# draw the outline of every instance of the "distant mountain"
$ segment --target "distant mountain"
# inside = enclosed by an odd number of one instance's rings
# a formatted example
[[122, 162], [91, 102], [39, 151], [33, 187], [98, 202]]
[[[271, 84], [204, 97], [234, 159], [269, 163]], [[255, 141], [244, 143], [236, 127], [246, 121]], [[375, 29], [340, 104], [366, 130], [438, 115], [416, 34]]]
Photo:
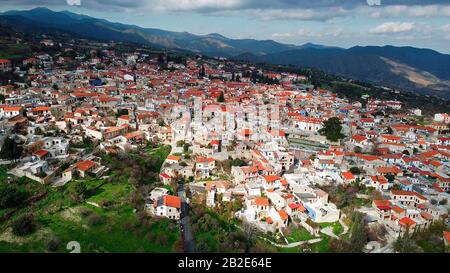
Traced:
[[[144, 28], [137, 26], [118, 23], [113, 23], [106, 20], [93, 18], [88, 16], [76, 14], [68, 11], [56, 12], [46, 8], [37, 8], [26, 11], [9, 11], [1, 14], [0, 18], [1, 22], [12, 26], [23, 31], [30, 31], [26, 27], [31, 26], [31, 31], [35, 31], [40, 28], [44, 31], [51, 29], [69, 32], [76, 35], [88, 38], [93, 38], [105, 40], [115, 40], [133, 42], [141, 42], [163, 47], [187, 50], [199, 53], [229, 57], [241, 54], [247, 52], [252, 52], [258, 55], [270, 54], [298, 48], [297, 46], [278, 43], [270, 40], [261, 41], [250, 39], [230, 39], [219, 34], [215, 33], [204, 35], [196, 35], [185, 32], [174, 32], [151, 28]], [[20, 22], [19, 26], [14, 24]]]
[[185, 32], [175, 32], [152, 28], [144, 28], [137, 26], [110, 22], [103, 19], [99, 19], [66, 11], [56, 12], [46, 8], [37, 8], [26, 11], [10, 11], [0, 14], [0, 24], [5, 24], [19, 31], [35, 33], [63, 32], [79, 37], [108, 41], [112, 40], [117, 41], [148, 44], [157, 47], [161, 47], [204, 54], [210, 56], [219, 56], [255, 62], [265, 62], [283, 65], [293, 65], [303, 67], [316, 67], [330, 73], [383, 85], [388, 85], [437, 95], [450, 98], [450, 56], [428, 49], [421, 49], [410, 47], [396, 47], [390, 46], [380, 47], [372, 46], [364, 47], [358, 46], [348, 49], [327, 46], [308, 43], [300, 46], [280, 43], [270, 40], [238, 39], [231, 39], [216, 33], [204, 35], [196, 35]]
[[281, 65], [293, 65], [303, 67], [316, 67], [326, 72], [364, 81], [368, 81], [380, 85], [389, 85], [395, 87], [402, 88], [423, 93], [433, 94], [450, 99], [450, 55], [446, 55], [432, 50], [407, 47], [395, 47], [391, 46], [379, 47], [358, 47], [348, 49], [332, 48], [306, 48], [275, 53], [259, 56], [249, 53], [241, 54], [234, 59], [256, 62], [263, 62]]

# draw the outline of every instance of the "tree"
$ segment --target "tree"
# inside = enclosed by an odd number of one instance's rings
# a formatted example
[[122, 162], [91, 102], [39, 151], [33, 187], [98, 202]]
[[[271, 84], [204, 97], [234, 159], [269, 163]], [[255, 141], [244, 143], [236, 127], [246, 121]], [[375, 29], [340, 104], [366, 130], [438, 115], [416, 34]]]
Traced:
[[4, 142], [4, 143], [0, 152], [0, 158], [6, 159], [13, 160], [20, 158], [23, 150], [22, 146], [18, 145], [14, 140], [8, 137], [7, 137]]
[[405, 155], [409, 156], [410, 154], [411, 153], [407, 150], [403, 150], [405, 151], [401, 152]]
[[357, 167], [355, 166], [350, 168], [350, 172], [355, 175], [357, 175], [361, 174], [361, 170]]
[[203, 63], [199, 72], [199, 77], [204, 78], [206, 75], [204, 64]]
[[225, 102], [224, 92], [221, 92], [220, 95], [217, 100], [220, 104], [221, 103]]
[[163, 54], [162, 53], [158, 55], [158, 59], [157, 60], [158, 64], [160, 64], [160, 65], [165, 63], [165, 59]]
[[183, 146], [186, 142], [184, 140], [180, 140], [176, 142], [176, 146], [179, 147], [183, 147]]
[[230, 163], [232, 167], [233, 166], [238, 166], [243, 167], [241, 166], [246, 166], [249, 164], [246, 161], [240, 158], [235, 158], [237, 159], [232, 159]]
[[15, 185], [4, 184], [0, 184], [0, 209], [10, 208], [15, 207], [21, 204], [28, 196], [28, 194], [29, 193]]
[[346, 136], [341, 133], [342, 127], [340, 120], [336, 117], [333, 117], [324, 122], [324, 126], [323, 128], [319, 130], [319, 132], [322, 136], [326, 136], [327, 140], [334, 142], [338, 141], [338, 140], [343, 138]]
[[402, 253], [418, 253], [422, 252], [421, 249], [417, 244], [411, 237], [409, 227], [407, 227], [405, 232], [402, 237], [399, 233], [399, 236], [397, 240], [394, 244], [394, 250], [399, 252]]
[[69, 186], [69, 188], [68, 190], [72, 197], [75, 201], [79, 201], [83, 199], [86, 192], [87, 192], [87, 188], [86, 184], [82, 181], [74, 181], [76, 182], [72, 182]]
[[384, 178], [388, 179], [389, 182], [393, 182], [395, 179], [395, 175], [391, 174], [388, 174], [384, 176], [386, 177]]
[[387, 127], [386, 132], [388, 134], [393, 134], [393, 129], [391, 127]]
[[367, 235], [364, 224], [364, 219], [363, 214], [358, 212], [354, 212], [353, 217], [353, 224], [351, 228], [350, 239], [349, 246], [350, 244], [349, 252], [354, 253], [361, 253], [364, 247], [367, 243]]

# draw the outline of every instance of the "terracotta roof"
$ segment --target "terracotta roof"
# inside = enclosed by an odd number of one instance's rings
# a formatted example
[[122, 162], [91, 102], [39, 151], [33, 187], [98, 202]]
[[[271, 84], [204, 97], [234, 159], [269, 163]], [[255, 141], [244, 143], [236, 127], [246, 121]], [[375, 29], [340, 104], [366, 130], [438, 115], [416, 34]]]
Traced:
[[342, 176], [343, 176], [345, 180], [352, 180], [356, 178], [354, 176], [351, 172], [347, 171], [346, 172], [342, 172]]
[[130, 139], [131, 139], [143, 136], [145, 134], [141, 131], [133, 131], [135, 132], [131, 132], [124, 135], [125, 138]]
[[0, 108], [2, 108], [4, 112], [14, 112], [18, 111], [17, 112], [21, 111], [22, 107], [18, 106], [0, 106]]
[[378, 173], [393, 173], [397, 174], [402, 173], [401, 169], [399, 167], [395, 166], [390, 166], [392, 167], [377, 167], [376, 170]]
[[181, 208], [181, 198], [180, 198], [176, 196], [167, 195], [163, 197], [163, 204], [167, 206], [177, 208]]
[[91, 169], [95, 166], [95, 162], [89, 160], [86, 160], [79, 162], [75, 164], [75, 167], [82, 171], [87, 171]]
[[364, 136], [358, 135], [353, 135], [352, 138], [353, 139], [358, 142], [361, 142], [366, 140], [368, 139]]
[[389, 200], [374, 200], [373, 203], [378, 207], [390, 207], [391, 205]]
[[418, 193], [413, 191], [394, 190], [391, 190], [391, 193], [394, 195], [401, 195], [416, 196], [421, 199], [424, 200], [428, 200], [425, 197]]
[[269, 200], [267, 198], [259, 197], [254, 199], [253, 200], [254, 204], [257, 206], [269, 206]]
[[399, 214], [403, 213], [405, 210], [402, 208], [398, 206], [393, 206], [392, 209], [393, 211]]
[[171, 160], [178, 161], [182, 158], [180, 156], [170, 155], [167, 157], [167, 160]]
[[279, 211], [278, 212], [280, 216], [283, 221], [289, 218], [288, 217], [288, 216], [286, 212], [287, 211], [281, 210]]
[[403, 217], [403, 218], [399, 220], [399, 224], [403, 226], [413, 226], [417, 223], [415, 221], [408, 217]]
[[433, 216], [429, 213], [425, 212], [421, 212], [422, 219], [423, 218], [427, 220], [432, 220], [433, 218]]
[[267, 175], [269, 176], [265, 176], [264, 179], [267, 181], [265, 182], [271, 183], [281, 179], [281, 177], [276, 175]]

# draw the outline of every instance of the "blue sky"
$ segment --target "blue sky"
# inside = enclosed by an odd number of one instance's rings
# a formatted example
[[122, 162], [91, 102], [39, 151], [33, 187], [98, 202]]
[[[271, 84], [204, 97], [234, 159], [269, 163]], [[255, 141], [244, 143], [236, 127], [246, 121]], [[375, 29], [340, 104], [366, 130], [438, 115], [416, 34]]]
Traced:
[[0, 0], [0, 10], [27, 9], [39, 6], [43, 6], [56, 10], [68, 10], [118, 22], [177, 31], [185, 31], [197, 34], [219, 33], [231, 38], [272, 39], [283, 43], [302, 44], [308, 42], [324, 44], [332, 46], [349, 47], [356, 45], [390, 45], [424, 47], [450, 54], [450, 0], [280, 0], [81, 0]]

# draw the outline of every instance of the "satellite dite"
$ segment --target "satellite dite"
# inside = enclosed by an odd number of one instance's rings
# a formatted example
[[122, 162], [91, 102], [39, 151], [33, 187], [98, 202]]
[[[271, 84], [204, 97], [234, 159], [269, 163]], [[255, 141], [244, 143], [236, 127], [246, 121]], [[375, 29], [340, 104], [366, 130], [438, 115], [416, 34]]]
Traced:
[[66, 0], [67, 4], [71, 6], [80, 6], [81, 4], [81, 0]]
[[367, 0], [367, 4], [370, 6], [380, 6], [381, 4], [381, 0]]

